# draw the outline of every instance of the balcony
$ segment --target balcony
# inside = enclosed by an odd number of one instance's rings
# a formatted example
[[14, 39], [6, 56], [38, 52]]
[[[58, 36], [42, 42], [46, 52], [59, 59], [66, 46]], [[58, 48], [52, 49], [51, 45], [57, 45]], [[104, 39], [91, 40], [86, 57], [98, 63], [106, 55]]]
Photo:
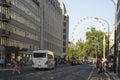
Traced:
[[3, 22], [8, 22], [6, 23], [10, 22], [11, 18], [12, 17], [6, 14], [3, 14], [2, 19]]
[[11, 0], [0, 0], [0, 5], [2, 5], [4, 7], [10, 7], [11, 5]]
[[0, 32], [0, 37], [9, 37], [10, 35], [10, 31], [5, 30], [1, 29], [0, 30], [1, 34]]

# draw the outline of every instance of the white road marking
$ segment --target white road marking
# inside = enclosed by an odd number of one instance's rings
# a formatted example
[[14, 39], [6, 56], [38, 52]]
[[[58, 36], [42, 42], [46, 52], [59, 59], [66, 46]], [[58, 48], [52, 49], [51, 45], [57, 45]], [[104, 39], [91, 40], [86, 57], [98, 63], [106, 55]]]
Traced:
[[95, 68], [93, 68], [87, 80], [91, 80], [90, 79], [93, 73], [94, 69]]

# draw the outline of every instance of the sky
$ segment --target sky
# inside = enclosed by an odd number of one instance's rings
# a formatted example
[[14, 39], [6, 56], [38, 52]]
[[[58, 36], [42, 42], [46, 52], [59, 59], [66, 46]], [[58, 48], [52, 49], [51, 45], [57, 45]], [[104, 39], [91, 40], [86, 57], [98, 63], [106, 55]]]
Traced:
[[[116, 8], [112, 1], [113, 0], [62, 0], [62, 1], [65, 5], [67, 12], [69, 16], [69, 41], [73, 41], [74, 40], [76, 41], [81, 39], [85, 41], [86, 40], [85, 33], [90, 30], [87, 28], [95, 27], [97, 31], [98, 30], [104, 30], [106, 33], [108, 30], [108, 25], [110, 29], [110, 31], [111, 31], [113, 27], [115, 16], [115, 8]], [[99, 18], [99, 21], [94, 19], [95, 18], [91, 18], [91, 17], [95, 17]], [[104, 26], [101, 25], [104, 24]]]

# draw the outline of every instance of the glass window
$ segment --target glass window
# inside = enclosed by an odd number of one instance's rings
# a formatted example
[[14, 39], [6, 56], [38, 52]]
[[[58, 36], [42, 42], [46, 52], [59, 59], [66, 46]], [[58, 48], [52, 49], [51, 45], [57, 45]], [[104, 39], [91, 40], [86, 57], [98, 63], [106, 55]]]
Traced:
[[52, 55], [48, 54], [48, 59], [54, 59], [54, 57]]
[[34, 58], [45, 58], [46, 57], [46, 53], [34, 53]]

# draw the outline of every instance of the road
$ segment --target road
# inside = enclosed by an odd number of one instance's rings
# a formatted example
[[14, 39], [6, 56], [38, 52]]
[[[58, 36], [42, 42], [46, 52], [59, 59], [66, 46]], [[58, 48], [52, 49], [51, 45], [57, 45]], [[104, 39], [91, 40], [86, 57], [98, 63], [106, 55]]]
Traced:
[[93, 65], [89, 65], [85, 64], [87, 65], [73, 65], [75, 66], [69, 65], [61, 65], [57, 67], [53, 70], [42, 70], [44, 69], [39, 70], [35, 70], [30, 66], [26, 67], [22, 67], [21, 70], [21, 74], [17, 74], [17, 73], [13, 75], [11, 70], [7, 71], [1, 71], [0, 74], [0, 80], [99, 80], [97, 79], [101, 80], [105, 80], [106, 78], [106, 77], [103, 73], [99, 75], [97, 74], [96, 70], [95, 70]]

